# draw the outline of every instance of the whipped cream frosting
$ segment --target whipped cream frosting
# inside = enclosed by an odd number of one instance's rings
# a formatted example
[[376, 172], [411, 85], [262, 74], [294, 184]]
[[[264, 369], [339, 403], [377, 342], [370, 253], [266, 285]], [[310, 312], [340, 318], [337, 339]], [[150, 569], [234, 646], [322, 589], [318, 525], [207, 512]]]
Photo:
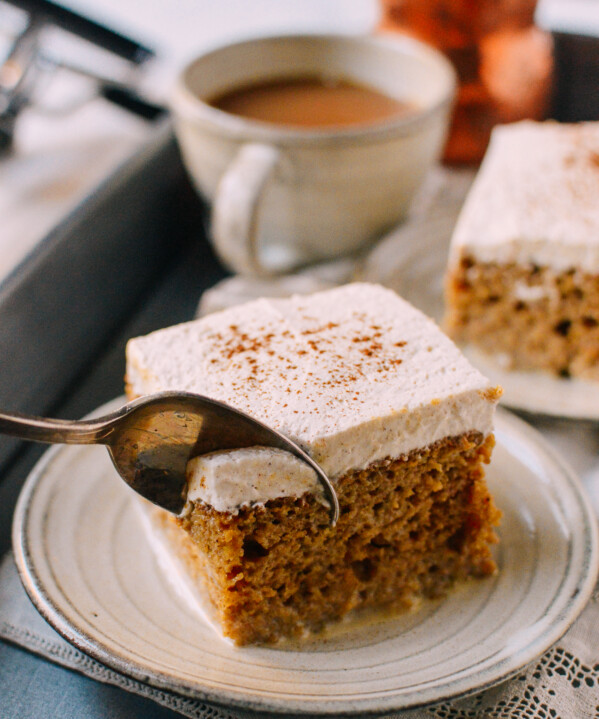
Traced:
[[[280, 431], [303, 447], [333, 480], [351, 470], [361, 469], [380, 459], [395, 458], [444, 438], [475, 430], [487, 436], [492, 430], [493, 411], [499, 393], [466, 359], [433, 322], [391, 291], [375, 285], [357, 283], [310, 295], [279, 299], [262, 299], [129, 341], [127, 349], [127, 380], [133, 395], [143, 395], [166, 390], [184, 390], [199, 393], [230, 404]], [[249, 450], [238, 450], [203, 458], [191, 467], [195, 496], [212, 505], [230, 509], [278, 496], [300, 496], [309, 478], [289, 465], [299, 461], [290, 456], [279, 481], [266, 467], [258, 471], [257, 462], [279, 462], [271, 450], [256, 454]], [[251, 481], [256, 472], [263, 471], [264, 479]]]
[[300, 496], [307, 492], [323, 496], [320, 484], [313, 469], [293, 455], [283, 450], [265, 447], [252, 447], [242, 449], [217, 452], [194, 458], [187, 464], [188, 501], [200, 500], [219, 511], [230, 511], [247, 504], [261, 504], [274, 497], [293, 495]]
[[599, 273], [599, 122], [567, 125], [551, 122], [538, 123], [527, 121], [495, 128], [486, 156], [458, 220], [452, 240], [451, 263], [455, 263], [465, 254], [482, 263], [521, 264], [531, 263], [560, 272], [573, 268], [581, 268], [586, 272]]

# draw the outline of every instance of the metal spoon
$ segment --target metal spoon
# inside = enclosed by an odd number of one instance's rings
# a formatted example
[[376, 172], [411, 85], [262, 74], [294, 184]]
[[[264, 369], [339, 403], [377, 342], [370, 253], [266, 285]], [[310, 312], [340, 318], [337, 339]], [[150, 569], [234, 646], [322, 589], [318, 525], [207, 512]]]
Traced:
[[218, 401], [196, 394], [180, 392], [163, 392], [136, 400], [103, 417], [77, 421], [41, 418], [15, 413], [0, 412], [0, 432], [24, 439], [50, 443], [83, 444], [105, 444], [117, 470], [129, 486], [148, 500], [173, 513], [180, 514], [185, 506], [187, 494], [186, 466], [189, 459], [212, 451], [258, 446], [269, 446], [287, 451], [309, 465], [316, 473], [330, 507], [330, 525], [334, 526], [339, 516], [339, 505], [335, 490], [321, 467], [296, 444], [283, 435], [244, 413]]

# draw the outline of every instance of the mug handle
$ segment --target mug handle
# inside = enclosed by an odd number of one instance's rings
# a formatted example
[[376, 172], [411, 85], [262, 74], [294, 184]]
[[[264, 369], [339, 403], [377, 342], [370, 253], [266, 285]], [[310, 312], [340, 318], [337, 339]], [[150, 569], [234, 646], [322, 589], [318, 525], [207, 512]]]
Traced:
[[265, 186], [278, 162], [280, 155], [279, 150], [270, 145], [258, 143], [248, 143], [241, 148], [221, 178], [218, 184], [212, 212], [212, 234], [215, 248], [219, 256], [227, 266], [239, 273], [253, 275], [269, 275], [269, 271], [260, 264], [257, 248], [257, 223], [260, 200]]

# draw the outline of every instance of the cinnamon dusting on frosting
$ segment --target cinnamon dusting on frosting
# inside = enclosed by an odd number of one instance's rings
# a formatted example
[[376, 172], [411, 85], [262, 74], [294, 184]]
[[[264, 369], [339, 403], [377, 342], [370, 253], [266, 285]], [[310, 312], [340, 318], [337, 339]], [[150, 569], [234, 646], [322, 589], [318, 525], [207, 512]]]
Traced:
[[[128, 379], [136, 395], [168, 389], [188, 389], [229, 403], [286, 434], [310, 452], [332, 477], [389, 456], [395, 456], [444, 437], [476, 429], [484, 434], [491, 432], [492, 403], [477, 392], [489, 388], [489, 382], [473, 369], [449, 339], [433, 323], [390, 291], [373, 285], [354, 284], [317, 294], [282, 300], [261, 300], [130, 341], [128, 348]], [[431, 399], [442, 400], [431, 415]]]

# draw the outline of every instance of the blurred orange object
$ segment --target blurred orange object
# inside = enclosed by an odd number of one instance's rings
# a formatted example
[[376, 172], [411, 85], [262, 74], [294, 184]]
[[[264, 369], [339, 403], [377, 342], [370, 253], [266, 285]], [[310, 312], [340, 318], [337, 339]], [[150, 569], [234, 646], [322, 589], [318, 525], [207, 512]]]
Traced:
[[534, 26], [534, 14], [537, 0], [381, 0], [383, 13], [379, 30], [401, 32], [412, 35], [441, 49], [454, 64], [461, 80], [453, 122], [445, 152], [445, 160], [454, 163], [478, 163], [484, 155], [492, 128], [495, 124], [527, 119], [542, 119], [547, 116], [551, 98], [553, 63], [551, 36]]

